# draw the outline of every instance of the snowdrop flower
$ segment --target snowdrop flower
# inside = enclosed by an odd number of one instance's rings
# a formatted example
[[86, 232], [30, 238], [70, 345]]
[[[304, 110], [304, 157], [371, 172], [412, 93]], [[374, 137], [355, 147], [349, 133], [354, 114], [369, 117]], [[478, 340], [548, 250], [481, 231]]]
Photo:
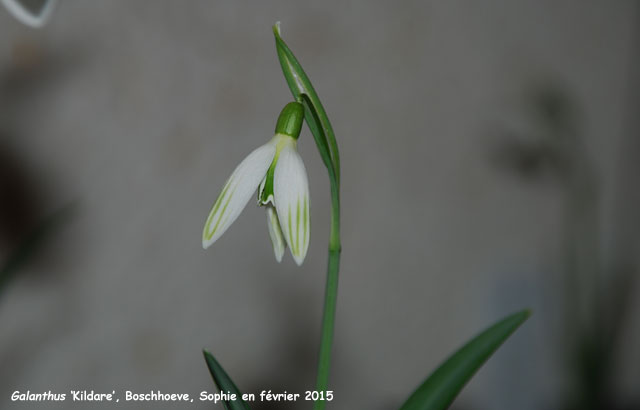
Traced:
[[306, 255], [309, 242], [310, 221], [309, 214], [309, 191], [306, 171], [301, 158], [297, 151], [297, 142], [304, 116], [304, 108], [300, 103], [292, 102], [284, 107], [278, 119], [274, 136], [269, 142], [250, 153], [236, 168], [224, 186], [220, 195], [214, 204], [206, 221], [203, 232], [202, 243], [205, 249], [212, 245], [229, 227], [240, 214], [253, 194], [258, 188], [258, 205], [266, 207], [268, 230], [272, 242], [276, 260], [280, 263], [287, 245], [297, 265], [301, 265]]
[[34, 28], [40, 28], [46, 24], [50, 17], [56, 5], [57, 0], [34, 0], [25, 2], [24, 0], [1, 0], [2, 3], [13, 16], [15, 18], [24, 24]]

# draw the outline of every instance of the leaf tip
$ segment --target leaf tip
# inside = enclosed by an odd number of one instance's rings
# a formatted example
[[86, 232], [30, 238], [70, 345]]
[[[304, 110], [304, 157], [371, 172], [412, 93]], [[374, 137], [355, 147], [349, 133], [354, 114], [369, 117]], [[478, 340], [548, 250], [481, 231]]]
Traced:
[[273, 25], [273, 32], [276, 37], [279, 38], [281, 37], [281, 23], [282, 22], [278, 21]]
[[219, 365], [217, 361], [213, 355], [212, 355], [208, 350], [204, 349], [202, 350], [205, 361], [212, 375], [215, 378], [216, 369]]
[[532, 309], [528, 308], [526, 308], [521, 311], [515, 314], [520, 317], [521, 317], [521, 321], [523, 322], [529, 318], [533, 313]]

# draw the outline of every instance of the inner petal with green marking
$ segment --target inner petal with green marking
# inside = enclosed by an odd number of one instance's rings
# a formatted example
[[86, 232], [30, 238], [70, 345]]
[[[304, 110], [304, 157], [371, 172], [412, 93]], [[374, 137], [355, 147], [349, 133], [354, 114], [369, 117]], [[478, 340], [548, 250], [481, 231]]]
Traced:
[[274, 205], [274, 191], [273, 184], [276, 165], [282, 150], [286, 145], [290, 144], [295, 148], [298, 142], [292, 137], [282, 134], [276, 134], [271, 142], [276, 144], [276, 153], [264, 179], [259, 187], [258, 196], [258, 205], [263, 206], [269, 204]]

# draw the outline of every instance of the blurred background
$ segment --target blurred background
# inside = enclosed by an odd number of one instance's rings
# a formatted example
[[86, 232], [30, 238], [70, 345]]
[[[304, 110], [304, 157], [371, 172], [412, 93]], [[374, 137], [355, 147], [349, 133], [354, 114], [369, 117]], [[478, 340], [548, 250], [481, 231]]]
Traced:
[[[198, 393], [215, 390], [200, 351], [210, 348], [244, 392], [301, 392], [314, 388], [328, 237], [329, 197], [327, 175], [306, 127], [298, 143], [311, 181], [311, 246], [303, 267], [298, 268], [287, 253], [281, 265], [274, 260], [263, 210], [250, 204], [228, 232], [206, 252], [201, 249], [201, 231], [210, 208], [233, 169], [250, 151], [271, 138], [279, 110], [291, 99], [276, 57], [271, 25], [281, 20], [283, 36], [309, 74], [334, 125], [342, 156], [343, 255], [332, 377], [333, 409], [395, 409], [445, 357], [476, 333], [508, 313], [529, 306], [534, 314], [478, 373], [454, 404], [455, 409], [640, 409], [640, 285], [637, 280], [640, 257], [640, 139], [640, 3], [633, 1], [330, 1], [319, 2], [109, 1], [62, 0], [45, 29], [31, 30], [0, 9], [0, 408], [74, 408], [73, 403], [11, 403], [12, 391], [126, 390]], [[257, 403], [251, 408], [309, 408], [309, 403], [284, 404]], [[178, 408], [173, 404], [119, 404], [125, 408]], [[198, 402], [188, 408], [223, 408]]]

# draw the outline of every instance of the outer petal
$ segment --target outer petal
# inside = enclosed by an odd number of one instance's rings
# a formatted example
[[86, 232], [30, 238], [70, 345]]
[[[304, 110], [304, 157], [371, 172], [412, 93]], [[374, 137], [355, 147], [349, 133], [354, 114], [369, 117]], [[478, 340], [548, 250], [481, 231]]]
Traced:
[[296, 149], [296, 142], [292, 140], [292, 142], [284, 146], [281, 151], [276, 165], [274, 177], [274, 199], [279, 221], [286, 241], [297, 264], [301, 265], [306, 255], [308, 249], [310, 225], [309, 212], [309, 192], [307, 174], [301, 158]]
[[269, 235], [271, 239], [273, 246], [275, 257], [278, 262], [281, 262], [285, 249], [286, 245], [278, 219], [275, 209], [271, 206], [267, 206], [267, 218]]
[[39, 10], [35, 12], [31, 10], [26, 6], [24, 5], [22, 0], [2, 0], [3, 4], [12, 15], [23, 24], [36, 28], [44, 26], [50, 17], [56, 5], [57, 0], [40, 0], [41, 5]]
[[205, 249], [215, 242], [228, 228], [236, 219], [242, 211], [264, 177], [275, 155], [276, 148], [274, 144], [268, 143], [250, 153], [236, 168], [224, 186], [222, 192], [214, 204], [207, 219], [203, 232], [202, 244]]

